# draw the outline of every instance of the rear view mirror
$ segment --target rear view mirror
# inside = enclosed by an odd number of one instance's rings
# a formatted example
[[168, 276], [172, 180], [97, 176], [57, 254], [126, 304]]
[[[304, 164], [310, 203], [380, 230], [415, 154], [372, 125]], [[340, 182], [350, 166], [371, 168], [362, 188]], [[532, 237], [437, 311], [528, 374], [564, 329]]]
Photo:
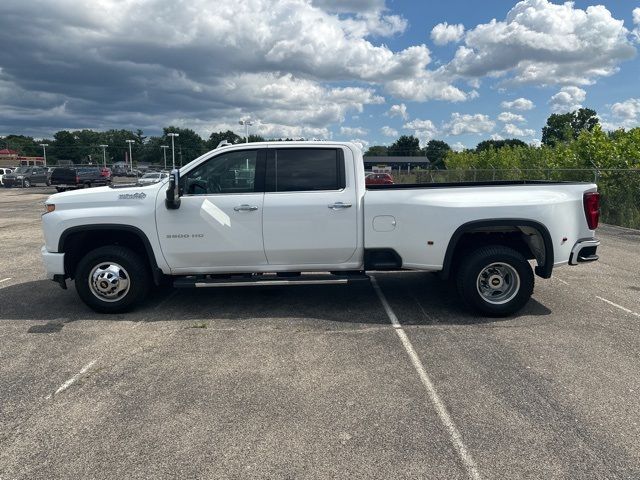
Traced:
[[166, 193], [166, 199], [165, 204], [168, 209], [178, 209], [180, 206], [180, 196], [179, 191], [180, 175], [179, 170], [175, 169], [170, 172], [168, 187]]

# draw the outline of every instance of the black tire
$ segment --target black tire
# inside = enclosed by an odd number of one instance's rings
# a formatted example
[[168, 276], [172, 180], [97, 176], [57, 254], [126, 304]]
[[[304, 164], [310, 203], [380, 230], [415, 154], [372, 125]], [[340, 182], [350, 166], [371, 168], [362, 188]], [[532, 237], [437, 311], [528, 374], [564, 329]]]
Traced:
[[66, 188], [62, 187], [56, 187], [56, 191], [60, 193], [61, 192], [67, 191], [66, 190]]
[[29, 188], [31, 187], [31, 183], [30, 179], [27, 178], [23, 180], [23, 187], [25, 188]]
[[86, 184], [85, 182], [84, 188], [91, 188], [92, 186], [93, 185], [89, 182], [87, 182]]
[[[475, 311], [489, 317], [503, 317], [511, 315], [522, 309], [532, 296], [534, 285], [534, 278], [532, 268], [524, 256], [515, 250], [504, 246], [489, 246], [476, 249], [468, 253], [461, 261], [460, 266], [456, 274], [457, 289], [464, 302]], [[485, 292], [484, 296], [481, 291]]]
[[[75, 274], [75, 283], [77, 292], [84, 303], [97, 312], [102, 313], [118, 313], [131, 310], [146, 297], [151, 285], [149, 270], [145, 261], [136, 253], [125, 247], [113, 245], [98, 248], [86, 254], [78, 263]], [[126, 275], [119, 277], [121, 282], [124, 278], [128, 279], [128, 290], [120, 296], [107, 300], [98, 296], [90, 286], [90, 279], [94, 268], [115, 264], [120, 266]]]

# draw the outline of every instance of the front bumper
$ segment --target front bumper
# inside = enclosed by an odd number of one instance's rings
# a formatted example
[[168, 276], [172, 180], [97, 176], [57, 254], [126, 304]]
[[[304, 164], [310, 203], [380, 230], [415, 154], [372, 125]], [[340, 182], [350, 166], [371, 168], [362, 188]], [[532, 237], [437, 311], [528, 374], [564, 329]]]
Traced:
[[64, 261], [65, 253], [54, 253], [47, 251], [45, 245], [41, 249], [41, 253], [46, 272], [47, 272], [47, 277], [51, 279], [55, 277], [60, 275], [65, 276]]
[[597, 247], [601, 245], [599, 240], [593, 238], [591, 239], [579, 240], [574, 246], [571, 252], [569, 260], [569, 265], [577, 265], [580, 263], [584, 263], [596, 261], [600, 258], [596, 255]]
[[22, 179], [10, 178], [3, 178], [3, 184], [5, 187], [22, 186]]

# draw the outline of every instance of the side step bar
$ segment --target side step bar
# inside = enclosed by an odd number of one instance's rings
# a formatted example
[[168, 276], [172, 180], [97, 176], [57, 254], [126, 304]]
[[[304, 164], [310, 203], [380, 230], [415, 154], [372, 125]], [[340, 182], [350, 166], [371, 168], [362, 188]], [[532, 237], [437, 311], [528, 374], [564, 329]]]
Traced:
[[369, 276], [364, 274], [352, 275], [311, 274], [288, 277], [267, 274], [263, 275], [237, 276], [211, 278], [204, 276], [191, 276], [179, 278], [173, 281], [174, 288], [207, 288], [230, 287], [265, 286], [319, 285], [325, 285], [348, 284], [370, 280]]

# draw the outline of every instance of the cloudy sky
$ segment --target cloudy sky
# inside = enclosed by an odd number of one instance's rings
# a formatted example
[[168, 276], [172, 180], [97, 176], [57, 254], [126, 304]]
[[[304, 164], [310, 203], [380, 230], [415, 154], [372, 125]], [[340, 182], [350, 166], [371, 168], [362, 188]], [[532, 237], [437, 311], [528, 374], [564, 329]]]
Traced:
[[640, 122], [640, 2], [623, 0], [559, 2], [543, 0], [449, 0], [445, 2], [405, 0], [80, 0], [1, 0], [0, 5], [0, 135], [16, 133], [45, 137], [60, 129], [140, 128], [151, 135], [170, 124], [192, 128], [205, 137], [212, 131], [231, 129], [242, 132], [237, 120], [249, 117], [256, 123], [251, 132], [268, 137], [297, 137], [357, 140], [365, 144], [387, 144], [402, 134], [415, 134], [423, 144], [435, 137], [458, 147], [473, 146], [482, 139], [515, 137], [535, 143], [549, 114], [587, 106], [596, 109], [607, 128], [638, 126]]

